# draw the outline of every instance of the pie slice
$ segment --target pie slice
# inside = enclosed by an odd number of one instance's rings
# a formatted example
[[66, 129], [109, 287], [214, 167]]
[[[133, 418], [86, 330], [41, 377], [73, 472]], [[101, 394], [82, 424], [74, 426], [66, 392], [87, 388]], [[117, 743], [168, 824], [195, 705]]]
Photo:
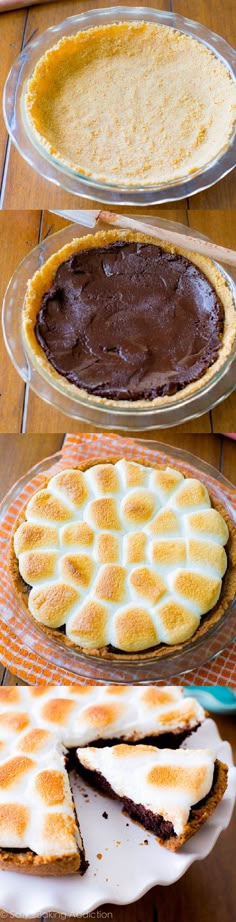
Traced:
[[228, 767], [216, 758], [210, 750], [171, 750], [142, 745], [133, 748], [125, 743], [114, 747], [101, 750], [91, 747], [85, 749], [77, 748], [77, 754], [80, 771], [87, 781], [107, 795], [120, 800], [127, 814], [145, 828], [154, 833], [159, 843], [174, 851], [181, 847], [200, 827], [211, 815], [222, 798], [227, 786]]

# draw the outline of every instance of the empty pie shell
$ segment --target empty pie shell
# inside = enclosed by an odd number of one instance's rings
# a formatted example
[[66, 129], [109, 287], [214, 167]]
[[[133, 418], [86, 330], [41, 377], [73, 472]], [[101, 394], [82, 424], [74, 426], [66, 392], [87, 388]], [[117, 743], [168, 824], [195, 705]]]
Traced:
[[32, 132], [42, 146], [55, 160], [64, 164], [78, 174], [91, 177], [97, 181], [132, 187], [148, 187], [173, 182], [202, 170], [229, 146], [233, 131], [236, 94], [231, 73], [217, 55], [202, 42], [171, 27], [145, 22], [118, 22], [80, 31], [77, 35], [65, 36], [39, 60], [27, 87], [26, 100], [26, 111]]

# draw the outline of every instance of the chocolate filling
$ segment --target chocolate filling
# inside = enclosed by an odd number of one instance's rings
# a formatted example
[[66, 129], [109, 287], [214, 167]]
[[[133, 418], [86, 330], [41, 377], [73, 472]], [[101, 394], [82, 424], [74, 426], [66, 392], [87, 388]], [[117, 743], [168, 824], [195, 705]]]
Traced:
[[118, 800], [122, 801], [124, 809], [133, 819], [138, 821], [144, 826], [164, 841], [175, 835], [173, 824], [165, 819], [160, 815], [156, 815], [141, 804], [135, 804], [130, 798], [122, 797], [115, 793], [111, 785], [99, 771], [93, 770], [89, 770], [79, 763], [79, 770], [81, 774], [92, 786], [101, 791], [106, 795]]
[[[112, 747], [120, 744], [124, 742], [134, 746], [141, 745], [146, 745], [155, 746], [158, 748], [169, 748], [174, 750], [178, 749], [187, 738], [198, 729], [201, 723], [197, 723], [194, 727], [181, 728], [177, 727], [173, 731], [169, 731], [158, 734], [148, 735], [144, 735], [138, 739], [130, 739], [124, 736], [107, 738], [109, 739], [101, 738], [92, 740], [85, 744], [85, 748], [88, 746], [94, 746], [98, 748]], [[68, 769], [78, 769], [78, 761], [76, 753], [76, 748], [73, 747], [67, 751], [66, 762]]]
[[191, 382], [198, 380], [217, 358], [221, 346], [224, 323], [224, 309], [212, 285], [203, 273], [185, 257], [167, 252], [160, 247], [150, 244], [117, 242], [112, 245], [80, 251], [58, 267], [52, 288], [44, 295], [35, 326], [36, 337], [51, 364], [63, 376], [79, 388], [107, 399], [126, 400], [152, 399], [161, 396], [174, 394]]

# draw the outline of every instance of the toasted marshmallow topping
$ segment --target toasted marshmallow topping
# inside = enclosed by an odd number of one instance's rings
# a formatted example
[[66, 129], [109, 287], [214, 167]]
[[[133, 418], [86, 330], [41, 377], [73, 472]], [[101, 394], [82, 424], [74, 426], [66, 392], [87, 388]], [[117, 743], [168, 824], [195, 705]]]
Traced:
[[219, 599], [227, 559], [224, 547], [228, 539], [228, 528], [220, 513], [212, 508], [207, 490], [201, 482], [193, 478], [184, 478], [180, 472], [172, 469], [156, 470], [123, 459], [114, 464], [96, 464], [84, 473], [79, 470], [65, 470], [50, 479], [47, 487], [33, 495], [26, 508], [26, 520], [15, 532], [14, 545], [21, 575], [31, 587], [28, 603], [30, 611], [37, 621], [55, 630], [65, 624], [66, 636], [75, 644], [88, 650], [99, 649], [109, 644], [124, 652], [137, 652], [165, 643], [171, 645], [189, 639], [198, 628], [201, 617], [212, 609]]
[[134, 747], [124, 744], [111, 747], [107, 747], [101, 750], [91, 747], [84, 749], [78, 748], [77, 755], [80, 762], [87, 770], [99, 772], [106, 779], [115, 793], [122, 798], [128, 798], [137, 804], [141, 804], [155, 815], [159, 815], [173, 824], [174, 831], [178, 836], [182, 833], [189, 817], [191, 807], [207, 795], [212, 787], [214, 768], [214, 754], [209, 750], [171, 750], [142, 745]]
[[[183, 689], [172, 686], [155, 687], [127, 686], [84, 686], [41, 687], [30, 688], [22, 687], [13, 690], [18, 694], [11, 696], [12, 689], [0, 688], [0, 739], [4, 747], [17, 744], [17, 750], [34, 758], [51, 743], [52, 732], [56, 734], [56, 739], [67, 748], [86, 745], [100, 738], [107, 739], [137, 740], [146, 736], [179, 730], [192, 729], [204, 720], [204, 712], [200, 704], [192, 697], [183, 697]], [[0, 747], [0, 768], [1, 766], [2, 751]]]

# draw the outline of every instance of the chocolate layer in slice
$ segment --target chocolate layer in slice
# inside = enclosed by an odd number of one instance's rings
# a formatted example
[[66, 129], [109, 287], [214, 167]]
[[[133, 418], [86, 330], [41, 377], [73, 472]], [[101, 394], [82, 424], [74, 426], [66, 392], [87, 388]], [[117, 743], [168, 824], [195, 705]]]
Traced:
[[181, 254], [169, 252], [158, 246], [148, 243], [118, 241], [110, 245], [82, 250], [63, 262], [56, 271], [52, 287], [44, 294], [35, 325], [36, 338], [54, 369], [77, 387], [102, 398], [118, 400], [152, 400], [159, 396], [172, 395], [192, 382], [197, 381], [216, 360], [221, 347], [224, 328], [224, 308], [212, 284], [200, 269]]

